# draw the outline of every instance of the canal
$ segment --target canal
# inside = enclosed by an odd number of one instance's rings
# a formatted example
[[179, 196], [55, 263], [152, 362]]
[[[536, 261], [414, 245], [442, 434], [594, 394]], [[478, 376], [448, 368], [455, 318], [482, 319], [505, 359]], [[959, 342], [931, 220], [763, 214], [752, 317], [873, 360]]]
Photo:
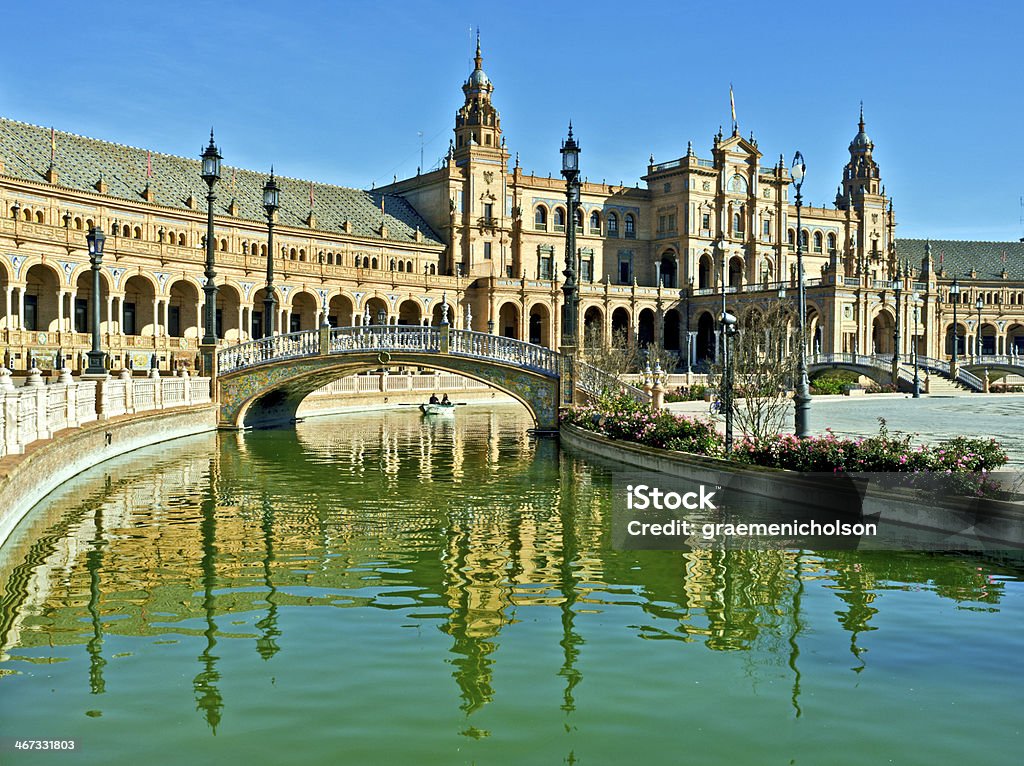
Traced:
[[996, 559], [921, 553], [789, 551], [616, 551], [609, 542], [610, 477], [606, 470], [524, 435], [530, 419], [518, 405], [461, 408], [454, 419], [428, 421], [408, 410], [307, 420], [291, 430], [197, 436], [126, 455], [77, 477], [39, 506], [0, 552], [0, 740], [75, 740], [80, 763], [140, 763], [549, 764], [685, 763], [722, 764], [1007, 763], [1017, 759], [1024, 743], [1018, 699], [1024, 679], [1024, 567]]

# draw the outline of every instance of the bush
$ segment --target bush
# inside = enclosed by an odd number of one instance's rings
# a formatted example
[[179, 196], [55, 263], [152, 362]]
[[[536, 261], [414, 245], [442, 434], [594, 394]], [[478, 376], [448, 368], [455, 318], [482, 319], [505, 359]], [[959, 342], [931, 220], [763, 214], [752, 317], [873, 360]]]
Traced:
[[674, 391], [665, 393], [665, 402], [670, 403], [674, 402], [697, 401], [704, 400], [707, 387], [701, 384], [694, 384], [688, 387], [681, 386]]
[[847, 391], [851, 384], [855, 384], [856, 380], [852, 379], [848, 376], [843, 376], [830, 374], [826, 374], [818, 377], [811, 381], [810, 388], [811, 395], [839, 395], [843, 394]]

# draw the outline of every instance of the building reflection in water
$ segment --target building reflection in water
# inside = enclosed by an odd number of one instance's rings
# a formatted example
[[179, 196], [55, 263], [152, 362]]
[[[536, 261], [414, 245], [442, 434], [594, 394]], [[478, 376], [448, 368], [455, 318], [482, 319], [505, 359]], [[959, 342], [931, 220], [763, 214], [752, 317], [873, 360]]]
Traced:
[[[214, 733], [225, 713], [218, 662], [239, 639], [253, 641], [262, 660], [275, 659], [288, 630], [279, 623], [282, 608], [395, 609], [387, 600], [397, 595], [411, 602], [408, 619], [450, 637], [447, 657], [463, 717], [475, 716], [501, 693], [495, 672], [516, 623], [532, 610], [557, 610], [559, 659], [549, 672], [559, 680], [561, 710], [571, 718], [585, 677], [582, 663], [588, 639], [605, 638], [585, 615], [620, 613], [636, 639], [679, 641], [681, 652], [698, 643], [712, 652], [748, 652], [752, 682], [774, 668], [788, 670], [794, 714], [800, 716], [800, 645], [807, 629], [804, 598], [808, 584], [823, 585], [837, 598], [838, 624], [847, 635], [856, 673], [867, 666], [861, 636], [873, 630], [879, 589], [931, 587], [941, 597], [998, 608], [1003, 585], [987, 576], [999, 568], [956, 557], [784, 551], [619, 552], [608, 547], [608, 476], [545, 441], [531, 442], [522, 427], [482, 410], [448, 422], [428, 423], [399, 412], [354, 419], [307, 421], [293, 431], [198, 437], [179, 453], [164, 450], [122, 459], [80, 479], [24, 527], [0, 557], [4, 588], [0, 626], [0, 660], [8, 667], [26, 655], [68, 658], [84, 642], [92, 694], [105, 693], [110, 674], [103, 650], [107, 637], [199, 638], [203, 645], [192, 687], [196, 706]], [[252, 620], [227, 635], [217, 626], [229, 612], [235, 618], [249, 614]], [[470, 726], [468, 737], [487, 733]]]

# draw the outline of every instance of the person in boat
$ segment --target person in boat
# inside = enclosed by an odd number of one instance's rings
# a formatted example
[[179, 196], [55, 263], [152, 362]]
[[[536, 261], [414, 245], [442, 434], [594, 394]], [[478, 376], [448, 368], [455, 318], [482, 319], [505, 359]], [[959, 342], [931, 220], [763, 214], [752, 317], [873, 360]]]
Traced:
[[430, 397], [429, 400], [429, 404], [439, 404], [440, 402], [438, 398], [434, 392]]
[[447, 394], [448, 393], [444, 393], [440, 402], [441, 405], [445, 406], [449, 406], [452, 404], [451, 403]]

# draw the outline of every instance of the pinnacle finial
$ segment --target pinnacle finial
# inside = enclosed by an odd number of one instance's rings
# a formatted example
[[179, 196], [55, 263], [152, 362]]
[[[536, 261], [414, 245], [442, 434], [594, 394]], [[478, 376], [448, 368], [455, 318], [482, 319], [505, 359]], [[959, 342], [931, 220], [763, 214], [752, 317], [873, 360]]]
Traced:
[[482, 56], [481, 51], [480, 32], [479, 25], [477, 31], [476, 51], [475, 58], [475, 65], [477, 69], [482, 69]]
[[860, 102], [860, 107], [859, 126], [861, 131], [863, 132], [865, 127], [864, 118], [863, 99]]
[[210, 144], [214, 146], [214, 130], [213, 126], [211, 126], [210, 137]]
[[573, 128], [571, 119], [569, 120], [568, 129], [568, 137], [571, 139], [573, 136]]

